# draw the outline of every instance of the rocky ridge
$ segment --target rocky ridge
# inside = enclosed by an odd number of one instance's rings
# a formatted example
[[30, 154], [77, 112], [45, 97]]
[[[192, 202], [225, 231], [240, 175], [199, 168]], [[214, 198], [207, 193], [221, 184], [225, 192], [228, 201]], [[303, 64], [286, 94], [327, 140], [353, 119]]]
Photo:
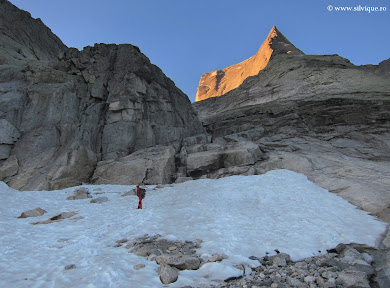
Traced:
[[0, 0], [0, 64], [14, 64], [20, 61], [32, 60], [49, 61], [56, 60], [59, 53], [63, 51], [67, 48], [57, 36], [47, 27], [43, 23], [40, 19], [33, 19], [30, 13], [19, 9], [6, 0]]

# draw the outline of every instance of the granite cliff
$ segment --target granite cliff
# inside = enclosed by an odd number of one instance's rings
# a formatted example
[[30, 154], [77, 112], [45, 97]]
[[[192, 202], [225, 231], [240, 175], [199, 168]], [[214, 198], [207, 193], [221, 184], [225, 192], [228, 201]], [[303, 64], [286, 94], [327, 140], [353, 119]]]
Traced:
[[[140, 182], [157, 184], [171, 182], [171, 174], [175, 172], [175, 151], [183, 137], [203, 132], [202, 126], [195, 113], [187, 96], [157, 67], [136, 47], [129, 44], [117, 45], [97, 44], [93, 47], [86, 47], [81, 51], [66, 47], [40, 20], [32, 19], [28, 13], [3, 0], [0, 4], [0, 14], [3, 24], [1, 28], [0, 73], [0, 179], [16, 189], [55, 189], [90, 182], [92, 177], [96, 183], [111, 182], [122, 177], [122, 184]], [[104, 172], [116, 161], [137, 167], [134, 177], [123, 176], [127, 170], [121, 170], [113, 177]], [[154, 148], [146, 151], [121, 162], [119, 160], [133, 153], [147, 148]], [[152, 162], [162, 157], [164, 162], [158, 170]], [[98, 165], [100, 174], [93, 175]], [[9, 25], [16, 21], [21, 25]], [[142, 165], [133, 162], [141, 161]]]

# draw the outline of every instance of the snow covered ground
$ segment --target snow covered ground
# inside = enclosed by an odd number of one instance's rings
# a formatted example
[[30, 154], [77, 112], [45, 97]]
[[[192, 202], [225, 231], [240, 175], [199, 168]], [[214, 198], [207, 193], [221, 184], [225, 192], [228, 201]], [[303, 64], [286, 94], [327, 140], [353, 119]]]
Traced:
[[[218, 252], [226, 253], [230, 258], [220, 263], [203, 266], [199, 271], [180, 271], [178, 282], [169, 287], [194, 286], [219, 280], [242, 273], [232, 265], [241, 263], [260, 264], [247, 258], [253, 255], [260, 257], [276, 249], [291, 255], [294, 261], [322, 253], [340, 243], [358, 242], [374, 246], [380, 235], [385, 231], [386, 225], [339, 197], [313, 184], [303, 175], [286, 170], [275, 170], [264, 175], [252, 176], [236, 176], [215, 180], [197, 180], [153, 190], [154, 186], [148, 186], [143, 210], [137, 210], [138, 199], [134, 196], [122, 197], [120, 193], [131, 190], [135, 186], [102, 185], [98, 186], [85, 185], [94, 197], [107, 196], [109, 201], [102, 204], [91, 204], [90, 199], [69, 201], [67, 197], [73, 195], [74, 187], [58, 191], [17, 192], [0, 181], [0, 287], [163, 287], [156, 272], [158, 265], [141, 257], [128, 253], [127, 249], [114, 247], [116, 241], [124, 238], [131, 239], [147, 234], [152, 235], [159, 234], [171, 240], [204, 240], [197, 252], [206, 256]], [[59, 222], [43, 225], [30, 225], [34, 222], [45, 220], [59, 213], [77, 211], [77, 215]], [[22, 212], [39, 207], [49, 212], [38, 218], [16, 219]], [[145, 264], [145, 268], [136, 271], [133, 267], [137, 264]], [[65, 270], [64, 266], [75, 264], [75, 269]]]

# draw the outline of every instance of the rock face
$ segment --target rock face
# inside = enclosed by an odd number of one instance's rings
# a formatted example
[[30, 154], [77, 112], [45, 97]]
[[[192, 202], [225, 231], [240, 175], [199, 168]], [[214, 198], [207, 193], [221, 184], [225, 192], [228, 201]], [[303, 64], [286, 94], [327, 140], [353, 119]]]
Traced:
[[232, 90], [240, 86], [246, 78], [256, 75], [267, 66], [272, 57], [278, 54], [300, 55], [304, 54], [298, 49], [274, 26], [256, 54], [250, 58], [240, 63], [228, 67], [221, 70], [216, 70], [201, 76], [196, 96], [196, 101], [204, 100], [213, 97], [217, 97], [223, 95]]
[[123, 157], [118, 160], [111, 160], [99, 162], [97, 167], [93, 175], [92, 180], [95, 184], [107, 184], [116, 183], [122, 185], [127, 185], [136, 183], [153, 184], [165, 184], [171, 182], [171, 178], [175, 171], [175, 151], [173, 147], [169, 146], [164, 146], [162, 147], [155, 147], [139, 150], [126, 157]]
[[224, 144], [213, 143], [197, 145], [182, 148], [180, 156], [182, 166], [186, 167], [187, 175], [192, 176], [201, 175], [222, 168], [227, 168], [251, 165], [255, 164], [261, 157], [262, 153], [259, 148], [258, 144], [248, 141], [242, 141], [240, 142], [231, 142]]
[[[203, 128], [195, 113], [187, 96], [174, 85], [159, 68], [151, 64], [149, 60], [137, 47], [130, 45], [113, 45], [97, 44], [93, 47], [87, 47], [80, 51], [73, 48], [67, 49], [50, 31], [41, 21], [32, 19], [27, 12], [21, 11], [6, 1], [0, 1], [0, 11], [4, 17], [1, 37], [8, 39], [0, 50], [0, 57], [6, 65], [0, 65], [0, 176], [9, 186], [22, 190], [55, 189], [79, 185], [90, 180], [98, 163], [102, 161], [118, 160], [139, 150], [161, 145], [169, 145], [177, 149], [184, 137], [203, 132]], [[165, 175], [160, 182], [152, 183], [151, 177], [147, 177], [151, 185], [167, 181]], [[20, 27], [9, 25], [17, 18]], [[14, 54], [16, 47], [20, 47], [21, 54]]]

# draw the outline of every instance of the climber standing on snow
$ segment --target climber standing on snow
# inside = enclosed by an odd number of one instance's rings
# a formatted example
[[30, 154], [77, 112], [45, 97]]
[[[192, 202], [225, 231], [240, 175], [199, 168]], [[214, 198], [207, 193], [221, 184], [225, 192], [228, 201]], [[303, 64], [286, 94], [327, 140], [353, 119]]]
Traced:
[[145, 194], [144, 192], [145, 190], [139, 187], [139, 184], [136, 184], [136, 195], [138, 196], [139, 200], [138, 208], [136, 209], [142, 209], [142, 199], [143, 199]]

